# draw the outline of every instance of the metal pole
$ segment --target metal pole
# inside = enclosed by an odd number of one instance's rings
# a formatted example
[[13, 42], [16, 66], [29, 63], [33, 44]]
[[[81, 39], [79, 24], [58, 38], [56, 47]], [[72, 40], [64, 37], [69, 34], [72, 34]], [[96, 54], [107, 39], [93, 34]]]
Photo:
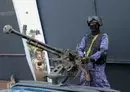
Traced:
[[97, 16], [97, 9], [96, 0], [93, 0], [93, 11], [95, 16]]

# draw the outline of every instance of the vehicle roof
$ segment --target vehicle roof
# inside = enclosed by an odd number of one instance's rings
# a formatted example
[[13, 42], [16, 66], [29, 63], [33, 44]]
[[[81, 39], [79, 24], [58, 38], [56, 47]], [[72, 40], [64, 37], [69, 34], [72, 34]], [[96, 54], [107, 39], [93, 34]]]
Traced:
[[41, 88], [46, 89], [57, 90], [66, 92], [70, 91], [68, 92], [120, 92], [120, 91], [107, 88], [101, 88], [95, 87], [83, 86], [69, 85], [53, 85], [52, 83], [37, 81], [21, 81], [17, 83], [11, 88], [20, 87], [20, 86], [23, 87], [28, 87]]

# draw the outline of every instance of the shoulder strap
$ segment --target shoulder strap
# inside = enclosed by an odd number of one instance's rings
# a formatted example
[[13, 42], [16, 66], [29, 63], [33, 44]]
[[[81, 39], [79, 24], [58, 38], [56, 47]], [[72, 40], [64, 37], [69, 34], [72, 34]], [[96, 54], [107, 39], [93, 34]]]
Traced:
[[86, 54], [87, 58], [88, 57], [92, 49], [92, 47], [97, 38], [98, 38], [99, 34], [98, 34], [93, 37], [95, 38], [93, 38], [91, 43]]

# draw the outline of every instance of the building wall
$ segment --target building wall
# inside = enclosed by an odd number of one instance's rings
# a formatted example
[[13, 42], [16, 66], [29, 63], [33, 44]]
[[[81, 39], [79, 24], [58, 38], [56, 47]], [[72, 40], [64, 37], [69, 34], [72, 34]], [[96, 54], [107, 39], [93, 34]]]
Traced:
[[4, 34], [3, 31], [3, 27], [7, 24], [12, 25], [14, 29], [15, 28], [18, 32], [19, 30], [18, 24], [17, 22], [16, 15], [14, 10], [13, 5], [11, 0], [1, 0], [0, 3], [0, 80], [9, 80], [11, 75], [15, 75], [13, 76], [17, 79], [26, 80], [33, 80], [33, 77], [27, 62], [26, 59], [25, 53], [22, 41], [23, 40], [19, 37], [15, 36], [11, 34], [11, 35]]
[[130, 68], [130, 65], [128, 64], [120, 64], [108, 63], [106, 68], [106, 72], [108, 77], [108, 79], [110, 83], [112, 88], [120, 90], [122, 92], [129, 92], [130, 90], [129, 86], [130, 84], [130, 70], [129, 72]]

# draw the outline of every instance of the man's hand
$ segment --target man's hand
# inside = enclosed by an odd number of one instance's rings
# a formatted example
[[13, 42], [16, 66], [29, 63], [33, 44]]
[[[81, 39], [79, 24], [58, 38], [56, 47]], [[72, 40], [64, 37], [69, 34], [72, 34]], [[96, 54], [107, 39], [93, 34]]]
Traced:
[[82, 63], [88, 63], [90, 61], [90, 57], [82, 57], [81, 60]]

